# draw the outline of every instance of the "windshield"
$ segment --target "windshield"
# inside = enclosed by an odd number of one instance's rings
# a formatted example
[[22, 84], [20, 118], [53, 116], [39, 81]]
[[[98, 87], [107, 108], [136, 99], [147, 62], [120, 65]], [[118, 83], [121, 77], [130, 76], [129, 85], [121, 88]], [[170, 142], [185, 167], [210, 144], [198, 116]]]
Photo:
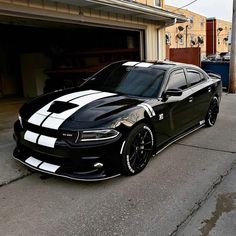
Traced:
[[160, 70], [156, 68], [149, 68], [124, 66], [119, 64], [112, 64], [96, 74], [90, 79], [81, 87], [84, 89], [93, 89], [101, 91], [111, 92], [121, 94], [137, 96], [146, 97], [156, 97], [160, 89], [164, 76], [165, 72], [164, 70]]

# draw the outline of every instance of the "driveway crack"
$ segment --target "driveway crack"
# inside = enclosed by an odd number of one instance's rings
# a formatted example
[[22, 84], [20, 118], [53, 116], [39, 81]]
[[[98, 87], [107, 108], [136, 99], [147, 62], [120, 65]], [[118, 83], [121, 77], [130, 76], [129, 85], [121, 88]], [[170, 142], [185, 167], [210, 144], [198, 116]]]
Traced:
[[195, 148], [206, 150], [215, 151], [225, 153], [232, 154], [236, 154], [236, 151], [230, 151], [219, 149], [210, 148], [193, 145], [191, 145], [180, 143], [176, 143], [176, 145]]
[[32, 175], [33, 174], [35, 174], [33, 172], [29, 172], [29, 173], [24, 174], [12, 180], [1, 183], [0, 184], [0, 188], [15, 182], [22, 179]]
[[226, 178], [235, 167], [236, 169], [236, 161], [232, 163], [231, 168], [225, 171], [225, 173], [224, 173], [217, 178], [209, 188], [203, 195], [194, 205], [190, 211], [190, 213], [177, 225], [175, 230], [168, 234], [171, 236], [173, 236], [177, 235], [182, 228], [189, 223], [192, 218], [195, 214], [204, 204], [209, 198], [218, 185], [220, 185], [225, 178], [225, 176]]

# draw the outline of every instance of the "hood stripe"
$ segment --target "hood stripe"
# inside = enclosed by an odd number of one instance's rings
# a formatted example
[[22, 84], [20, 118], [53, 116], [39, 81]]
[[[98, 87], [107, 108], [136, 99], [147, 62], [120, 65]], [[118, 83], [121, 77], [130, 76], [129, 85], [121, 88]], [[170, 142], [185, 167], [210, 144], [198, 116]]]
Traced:
[[116, 95], [116, 94], [104, 92], [99, 92], [101, 93], [92, 94], [72, 100], [71, 103], [79, 105], [78, 106], [78, 107], [68, 110], [59, 114], [52, 113], [42, 124], [42, 127], [53, 129], [58, 129], [63, 122], [72, 115], [80, 109], [86, 105], [90, 103], [99, 99], [108, 97]]
[[55, 99], [40, 109], [29, 118], [28, 122], [33, 124], [36, 125], [40, 126], [42, 124], [46, 117], [51, 115], [53, 113], [49, 112], [48, 111], [53, 102], [57, 101], [68, 102], [76, 98], [77, 98], [88, 95], [93, 94], [100, 93], [99, 91], [93, 90], [88, 90], [86, 91], [82, 91], [69, 94], [63, 96], [56, 99]]

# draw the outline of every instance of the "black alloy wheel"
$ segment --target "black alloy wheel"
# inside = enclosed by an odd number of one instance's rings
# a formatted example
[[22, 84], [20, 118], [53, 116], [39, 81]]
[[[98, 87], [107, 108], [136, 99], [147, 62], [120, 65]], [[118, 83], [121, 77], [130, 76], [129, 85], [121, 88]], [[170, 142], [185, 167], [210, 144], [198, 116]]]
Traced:
[[205, 122], [207, 127], [210, 127], [214, 125], [217, 119], [217, 116], [219, 112], [219, 107], [218, 98], [216, 97], [214, 97], [211, 102], [208, 110]]
[[152, 131], [149, 126], [143, 123], [142, 123], [138, 125], [130, 132], [130, 133], [125, 144], [123, 153], [122, 154], [122, 166], [124, 174], [129, 175], [134, 175], [142, 171], [146, 166], [151, 156], [152, 156], [154, 143], [154, 139]]

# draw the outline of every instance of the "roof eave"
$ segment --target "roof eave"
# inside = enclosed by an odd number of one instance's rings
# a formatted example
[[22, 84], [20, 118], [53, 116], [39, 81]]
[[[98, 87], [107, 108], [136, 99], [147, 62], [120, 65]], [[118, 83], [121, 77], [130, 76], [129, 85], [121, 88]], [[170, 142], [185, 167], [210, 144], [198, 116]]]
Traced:
[[187, 21], [187, 18], [183, 15], [177, 14], [163, 9], [158, 7], [154, 7], [142, 4], [136, 2], [132, 2], [121, 0], [82, 0], [53, 0], [51, 1], [57, 2], [61, 2], [78, 6], [98, 9], [106, 11], [111, 11], [114, 13], [118, 13], [144, 19], [153, 21], [159, 24], [165, 25], [167, 24], [168, 26], [175, 23], [183, 23]]

